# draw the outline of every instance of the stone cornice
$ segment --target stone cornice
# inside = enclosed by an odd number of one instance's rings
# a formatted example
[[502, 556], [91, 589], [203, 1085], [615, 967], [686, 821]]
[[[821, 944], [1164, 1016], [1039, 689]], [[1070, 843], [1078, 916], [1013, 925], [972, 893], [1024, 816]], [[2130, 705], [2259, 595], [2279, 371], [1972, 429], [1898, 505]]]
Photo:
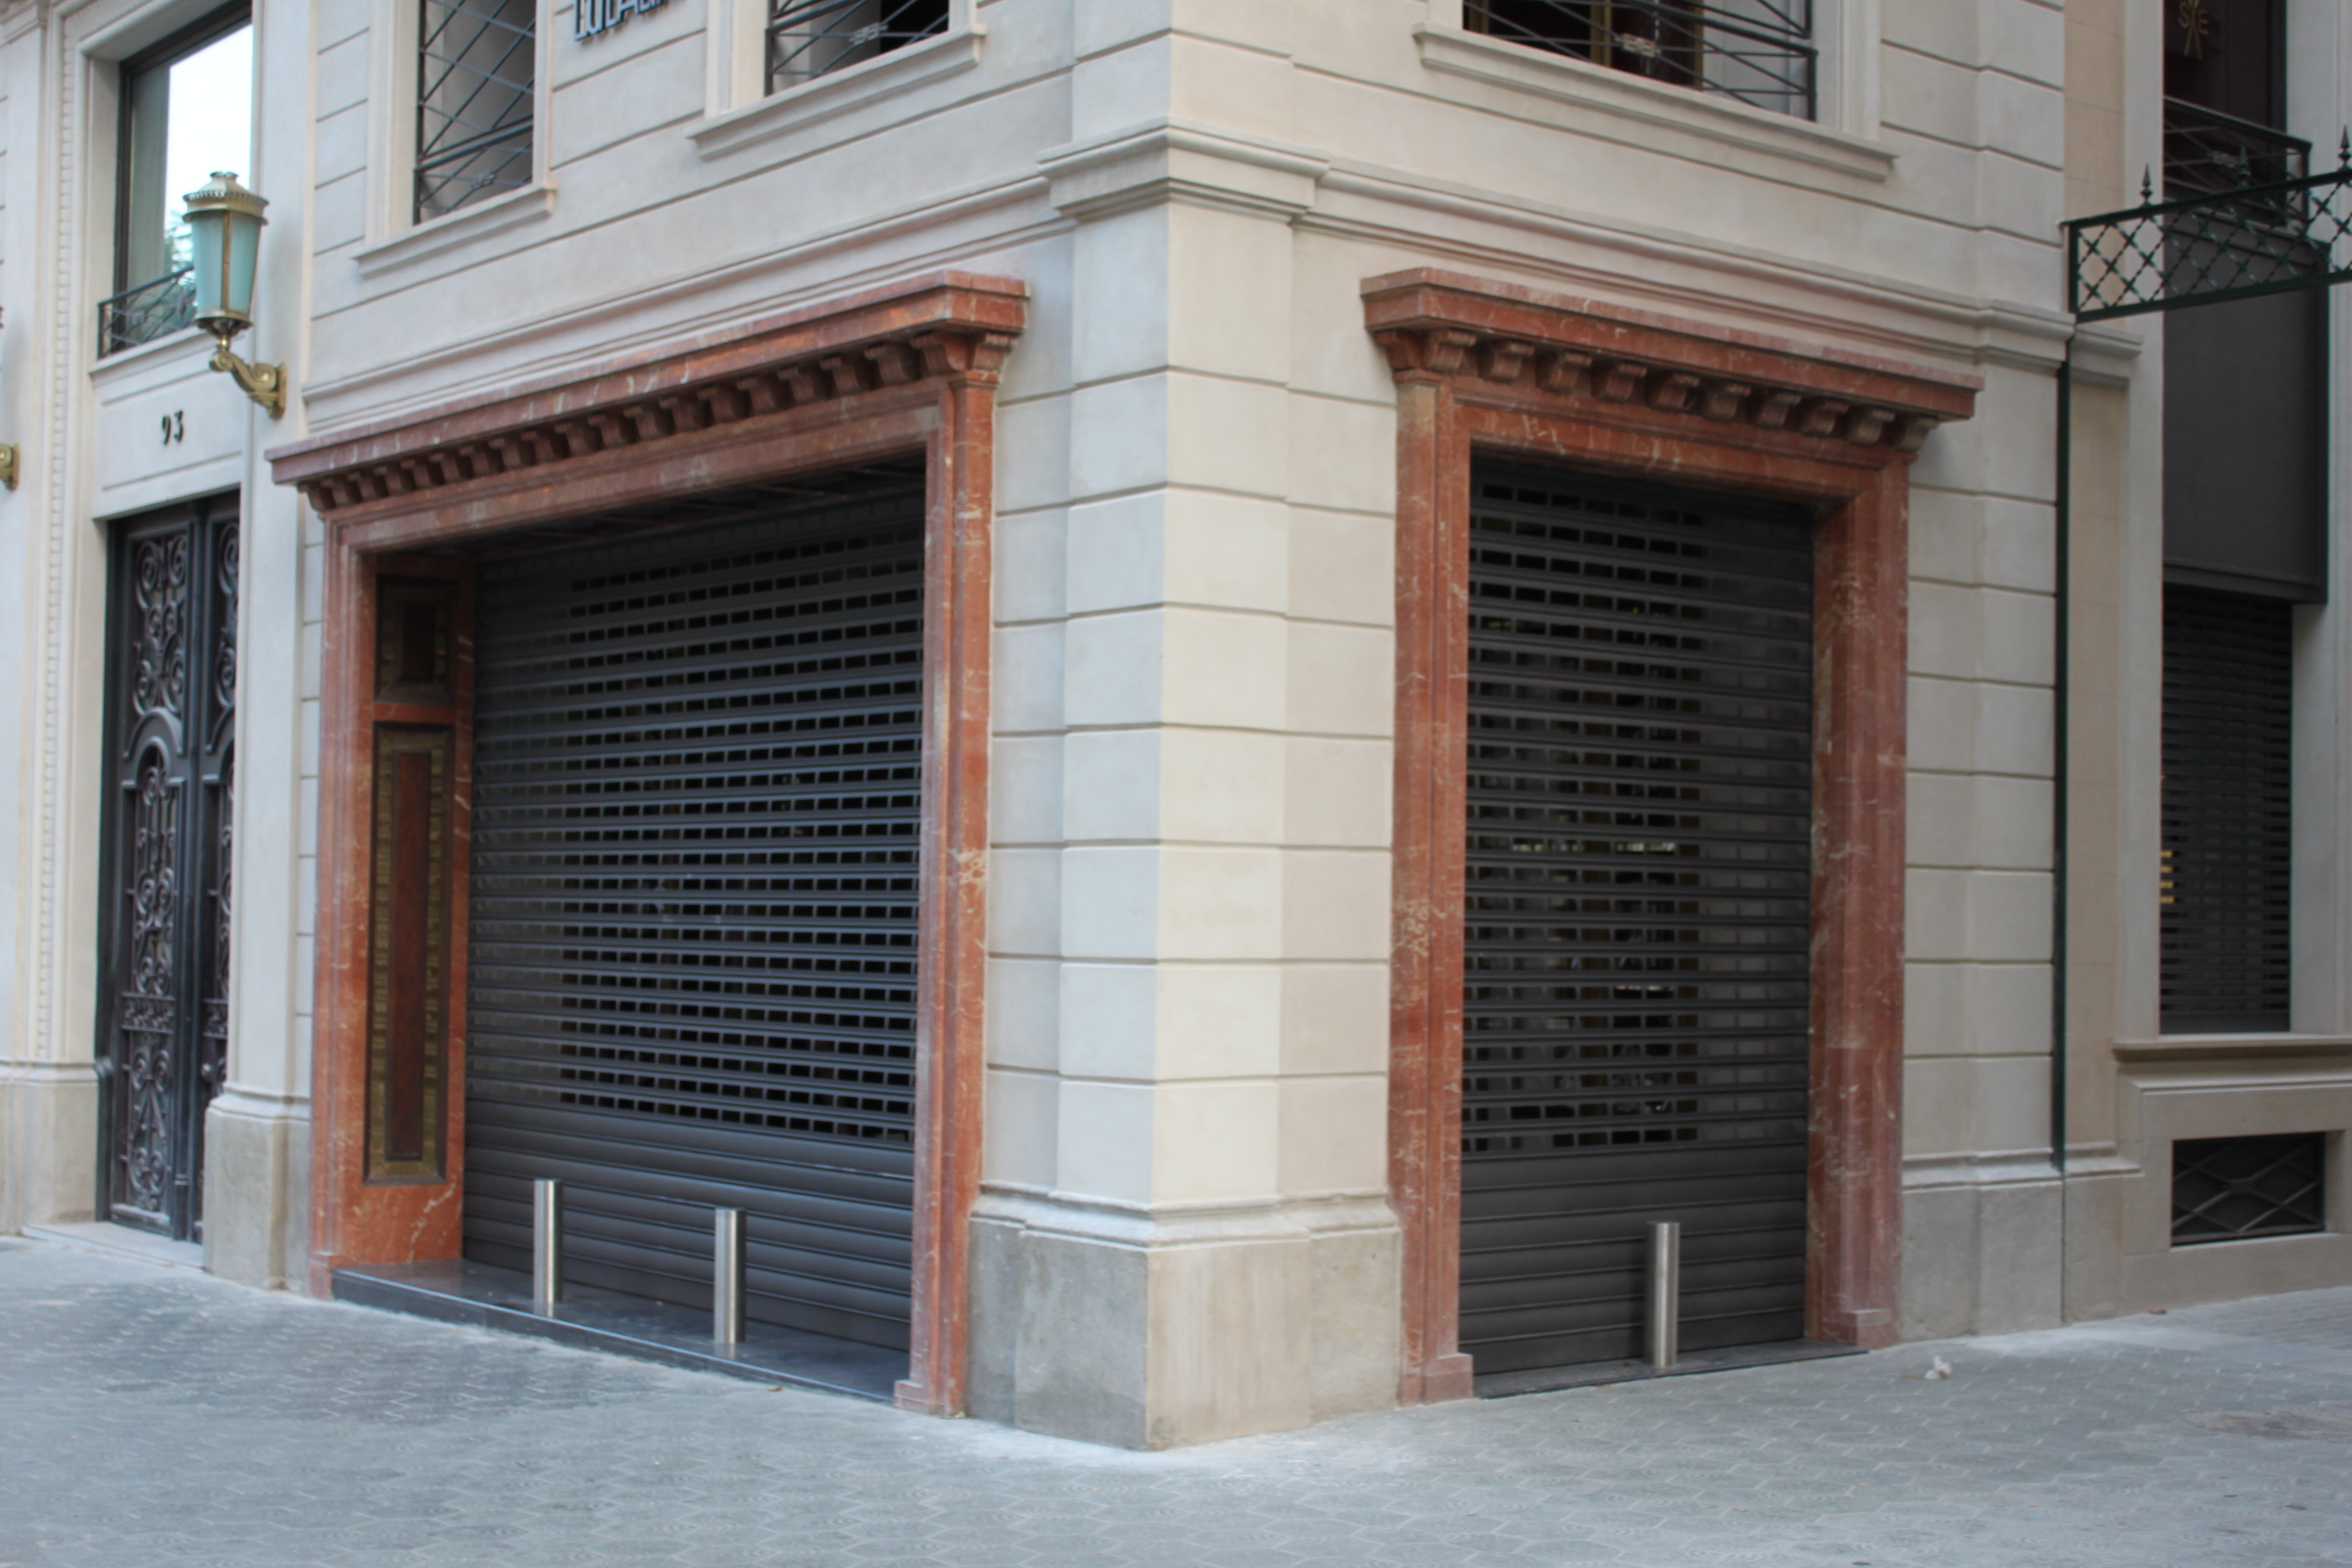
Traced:
[[1329, 169], [1329, 159], [1316, 151], [1175, 120], [1141, 125], [1044, 152], [1038, 162], [1051, 183], [1051, 202], [1069, 217], [1085, 222], [1155, 204], [1171, 202], [1214, 207], [1285, 221], [1313, 207], [1317, 183]]
[[1433, 375], [1493, 393], [1584, 399], [1869, 448], [1915, 453], [1937, 424], [1970, 418], [1983, 380], [1973, 374], [1831, 349], [1428, 268], [1369, 279], [1364, 286], [1367, 323], [1398, 375]]
[[808, 307], [645, 358], [617, 361], [564, 380], [426, 410], [402, 419], [281, 447], [268, 452], [276, 482], [295, 485], [323, 516], [367, 515], [455, 501], [520, 470], [554, 470], [592, 455], [728, 425], [745, 426], [801, 408], [938, 379], [993, 380], [1026, 318], [1026, 285], [1014, 279], [946, 272]]

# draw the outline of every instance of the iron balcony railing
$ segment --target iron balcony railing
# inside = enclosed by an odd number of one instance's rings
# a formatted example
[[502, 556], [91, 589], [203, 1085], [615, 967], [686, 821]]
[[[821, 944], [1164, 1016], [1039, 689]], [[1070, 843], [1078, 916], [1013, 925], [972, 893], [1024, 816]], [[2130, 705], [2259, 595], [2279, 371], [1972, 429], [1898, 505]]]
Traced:
[[945, 33], [949, 20], [949, 0], [771, 0], [767, 37], [767, 90], [773, 92], [837, 71], [920, 40]]
[[2164, 195], [2173, 198], [2301, 179], [2308, 175], [2310, 144], [2272, 128], [2179, 100], [2167, 99], [2164, 108]]
[[2347, 138], [2336, 172], [2237, 187], [2157, 203], [2152, 178], [2144, 184], [2142, 206], [2083, 218], [2066, 223], [2070, 270], [2069, 303], [2078, 320], [2096, 320], [2352, 281], [2352, 138]]
[[184, 268], [105, 299], [99, 303], [99, 352], [100, 357], [163, 337], [193, 323], [196, 303], [192, 268]]
[[1469, 30], [1667, 83], [1730, 97], [1760, 108], [1811, 119], [1816, 111], [1818, 52], [1812, 42], [1812, 0], [1465, 0], [1464, 25]]

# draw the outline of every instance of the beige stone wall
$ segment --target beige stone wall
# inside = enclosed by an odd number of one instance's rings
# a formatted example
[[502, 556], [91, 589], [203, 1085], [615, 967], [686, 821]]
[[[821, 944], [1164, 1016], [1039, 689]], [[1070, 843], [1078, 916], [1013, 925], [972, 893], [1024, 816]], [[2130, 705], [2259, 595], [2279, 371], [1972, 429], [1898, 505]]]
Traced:
[[[2072, 514], [2073, 546], [2072, 772], [2065, 1315], [2082, 1319], [2254, 1293], [2337, 1284], [2351, 1276], [2342, 1139], [2352, 1085], [2352, 1014], [2345, 1009], [2343, 820], [2347, 649], [2340, 618], [2346, 579], [2339, 549], [2334, 604], [2298, 612], [2294, 1030], [2286, 1036], [2166, 1037], [2159, 1030], [2157, 941], [2162, 639], [2162, 315], [2091, 326], [2077, 340]], [[2161, 164], [2161, 17], [2111, 0], [2068, 0], [2068, 212], [2108, 211], [2138, 201], [2142, 170]], [[2329, 1233], [2174, 1249], [2170, 1242], [2171, 1145], [2178, 1139], [2321, 1130], [2329, 1135]], [[2341, 7], [2297, 0], [2288, 7], [2290, 128], [2327, 146], [2351, 103], [2352, 33]], [[2333, 429], [2342, 454], [2346, 398], [2340, 309]]]
[[[1388, 370], [1361, 328], [1361, 280], [1409, 266], [1440, 266], [1837, 348], [1972, 368], [1987, 381], [1977, 420], [1936, 433], [1914, 469], [1905, 1331], [1985, 1332], [2130, 1307], [2146, 1290], [2231, 1291], [2227, 1257], [2191, 1278], [2149, 1246], [2165, 1129], [2227, 1124], [2319, 1085], [2309, 1059], [2235, 1078], [2115, 1055], [2152, 1032], [2157, 331], [2135, 322], [2076, 339], [2072, 1181], [2065, 1228], [2049, 1146], [2057, 368], [2069, 342], [2059, 221], [2126, 202], [2156, 150], [2154, 9], [2106, 0], [1820, 0], [1823, 104], [1816, 124], [1643, 82], [1462, 32], [1458, 0], [963, 0], [949, 36], [767, 100], [756, 96], [756, 6], [679, 0], [583, 41], [559, 2], [541, 17], [538, 153], [532, 188], [425, 226], [405, 219], [409, 0], [263, 1], [265, 153], [255, 181], [273, 201], [262, 355], [289, 363], [298, 397], [280, 425], [257, 419], [183, 343], [90, 374], [83, 330], [107, 197], [73, 181], [105, 159], [60, 34], [36, 26], [0, 41], [2, 413], [59, 456], [0, 501], [0, 730], [16, 742], [0, 791], [1, 1224], [72, 1208], [71, 1169], [87, 1170], [91, 768], [96, 517], [231, 483], [249, 497], [240, 903], [233, 1090], [214, 1113], [215, 1267], [257, 1283], [290, 1278], [302, 1246], [316, 812], [320, 547], [315, 524], [260, 477], [259, 448], [520, 384], [940, 266], [1028, 279], [1033, 324], [1009, 362], [1000, 412], [986, 1177], [975, 1251], [974, 1409], [1045, 1430], [1149, 1446], [1296, 1424], [1393, 1400], [1397, 1282], [1384, 1146], [1395, 432]], [[203, 463], [165, 471], [124, 441], [164, 400], [205, 412]], [[100, 0], [83, 17], [158, 19], [169, 9]], [[2241, 1277], [2320, 1279], [2326, 1260]]]

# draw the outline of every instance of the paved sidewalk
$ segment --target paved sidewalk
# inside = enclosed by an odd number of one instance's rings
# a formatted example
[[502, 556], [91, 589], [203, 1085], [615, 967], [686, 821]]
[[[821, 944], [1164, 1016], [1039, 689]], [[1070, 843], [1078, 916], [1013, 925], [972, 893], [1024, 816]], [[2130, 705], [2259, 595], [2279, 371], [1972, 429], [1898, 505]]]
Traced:
[[[1807, 1364], [1382, 1414], [1171, 1454], [1122, 1453], [613, 1359], [511, 1337], [246, 1291], [208, 1277], [26, 1240], [0, 1240], [0, 1564], [113, 1568], [449, 1568], [608, 1565], [1265, 1568], [1326, 1564], [1491, 1568], [1581, 1564], [2023, 1568], [2303, 1568], [2352, 1563], [2352, 1288]], [[1956, 1369], [1946, 1381], [1920, 1378], [1938, 1354]]]

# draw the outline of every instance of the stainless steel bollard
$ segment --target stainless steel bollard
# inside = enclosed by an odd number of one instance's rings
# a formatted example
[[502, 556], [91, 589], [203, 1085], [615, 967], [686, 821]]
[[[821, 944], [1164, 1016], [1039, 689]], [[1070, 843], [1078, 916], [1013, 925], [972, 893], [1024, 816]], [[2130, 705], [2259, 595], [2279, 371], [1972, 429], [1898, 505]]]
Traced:
[[745, 1285], [743, 1211], [732, 1208], [716, 1208], [714, 1212], [713, 1340], [721, 1344], [734, 1345], [743, 1339]]
[[551, 1313], [562, 1297], [562, 1239], [560, 1182], [554, 1179], [535, 1179], [533, 1185], [533, 1289], [535, 1308], [541, 1314]]
[[1651, 1228], [1648, 1286], [1647, 1354], [1649, 1366], [1662, 1370], [1676, 1364], [1679, 1354], [1680, 1226], [1679, 1222], [1653, 1222]]

